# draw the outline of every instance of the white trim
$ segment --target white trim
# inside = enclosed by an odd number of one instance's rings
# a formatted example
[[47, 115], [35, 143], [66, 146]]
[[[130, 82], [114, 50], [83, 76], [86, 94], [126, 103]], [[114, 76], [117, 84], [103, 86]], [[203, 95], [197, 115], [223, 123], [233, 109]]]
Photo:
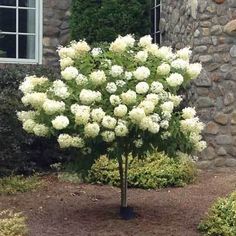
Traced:
[[[7, 63], [26, 64], [42, 64], [42, 60], [43, 54], [42, 56], [43, 50], [42, 40], [43, 38], [43, 0], [40, 0], [36, 1], [36, 3], [35, 8], [29, 7], [18, 7], [18, 1], [20, 0], [16, 0], [16, 6], [6, 6], [0, 5], [0, 8], [5, 8], [16, 9], [16, 32], [2, 32], [1, 30], [1, 34], [16, 35], [16, 58], [0, 58], [0, 63]], [[19, 33], [19, 9], [25, 9], [29, 10], [31, 9], [35, 10], [35, 33]], [[19, 35], [24, 35], [35, 36], [35, 59], [23, 59], [19, 58], [19, 40], [18, 42]]]

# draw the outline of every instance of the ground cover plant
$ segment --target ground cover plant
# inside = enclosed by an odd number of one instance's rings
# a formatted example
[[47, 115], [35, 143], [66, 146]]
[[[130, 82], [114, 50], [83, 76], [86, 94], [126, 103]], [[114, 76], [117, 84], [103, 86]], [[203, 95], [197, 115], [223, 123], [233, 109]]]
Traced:
[[27, 236], [28, 234], [28, 228], [26, 224], [26, 219], [23, 215], [22, 213], [15, 213], [11, 210], [5, 210], [0, 212], [0, 235], [3, 236]]
[[10, 176], [8, 177], [0, 178], [0, 195], [11, 195], [25, 192], [32, 191], [42, 186], [42, 181], [36, 176], [27, 177], [19, 176]]
[[83, 39], [78, 42], [73, 41], [66, 47], [59, 47], [58, 52], [60, 57], [61, 71], [61, 79], [50, 81], [47, 77], [27, 76], [19, 87], [23, 94], [22, 102], [29, 110], [18, 112], [18, 118], [22, 122], [24, 130], [37, 136], [49, 138], [56, 137], [60, 147], [64, 149], [70, 148], [78, 150], [79, 155], [91, 155], [94, 159], [103, 154], [118, 161], [121, 184], [121, 207], [126, 210], [127, 204], [128, 155], [135, 157], [146, 158], [148, 152], [164, 151], [170, 157], [177, 157], [177, 153], [183, 153], [190, 156], [193, 152], [202, 151], [206, 146], [201, 135], [204, 125], [196, 115], [195, 109], [190, 107], [180, 108], [182, 97], [178, 95], [179, 88], [184, 88], [194, 79], [198, 76], [201, 70], [201, 64], [190, 62], [191, 49], [185, 48], [175, 52], [169, 47], [160, 47], [152, 42], [152, 38], [148, 35], [136, 40], [133, 35], [120, 36], [109, 45], [101, 48], [91, 48]]
[[199, 230], [203, 232], [205, 236], [235, 236], [236, 234], [236, 191], [225, 198], [219, 198], [213, 205], [210, 209], [209, 212], [206, 217], [202, 221], [199, 226]]

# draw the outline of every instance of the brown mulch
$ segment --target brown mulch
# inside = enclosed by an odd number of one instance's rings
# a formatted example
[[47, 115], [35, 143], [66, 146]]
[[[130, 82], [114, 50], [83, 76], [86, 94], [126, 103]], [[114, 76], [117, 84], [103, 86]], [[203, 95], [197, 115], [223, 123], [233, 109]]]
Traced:
[[14, 196], [0, 196], [0, 210], [10, 208], [19, 211], [23, 211], [28, 218], [28, 222], [30, 229], [30, 236], [121, 236], [125, 235], [132, 236], [149, 236], [153, 235], [162, 236], [196, 236], [200, 235], [196, 228], [204, 214], [215, 199], [226, 195], [236, 189], [236, 170], [228, 170], [216, 171], [209, 171], [200, 173], [198, 179], [194, 184], [181, 188], [170, 188], [156, 191], [152, 190], [129, 189], [129, 204], [134, 207], [137, 214], [137, 218], [129, 221], [120, 220], [118, 215], [119, 205], [119, 189], [107, 186], [84, 185], [77, 185], [59, 182], [53, 178], [46, 178], [46, 186], [36, 192], [21, 194]]

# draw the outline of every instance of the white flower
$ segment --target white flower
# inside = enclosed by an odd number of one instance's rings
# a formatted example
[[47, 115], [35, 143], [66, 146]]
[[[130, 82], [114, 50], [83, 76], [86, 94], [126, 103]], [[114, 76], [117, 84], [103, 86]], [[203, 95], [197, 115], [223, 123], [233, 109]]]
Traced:
[[186, 47], [188, 48], [184, 48], [177, 51], [176, 53], [178, 57], [186, 61], [189, 61], [190, 55], [191, 57], [192, 51], [189, 49], [191, 48]]
[[167, 120], [162, 120], [160, 124], [160, 127], [164, 129], [168, 129], [169, 125], [169, 121]]
[[150, 75], [150, 71], [147, 67], [143, 66], [139, 67], [133, 72], [134, 77], [138, 80], [143, 80], [147, 79]]
[[48, 81], [48, 79], [44, 77], [36, 77], [35, 75], [33, 76], [29, 76], [25, 77], [24, 81], [23, 81], [19, 87], [20, 90], [25, 94], [33, 92], [34, 88], [38, 85], [42, 85]]
[[149, 91], [149, 87], [148, 83], [144, 82], [139, 82], [136, 86], [136, 92], [139, 94], [145, 94]]
[[148, 131], [154, 134], [157, 134], [159, 132], [160, 128], [159, 124], [158, 123], [154, 123], [153, 121], [152, 125], [149, 126]]
[[188, 68], [189, 64], [188, 62], [182, 59], [177, 59], [171, 62], [171, 67], [177, 70], [184, 70]]
[[113, 82], [109, 82], [111, 83], [107, 83], [106, 90], [108, 93], [112, 94], [116, 92], [117, 91], [117, 87], [115, 83]]
[[169, 100], [173, 102], [175, 107], [179, 106], [179, 105], [183, 99], [181, 96], [173, 95], [174, 94], [169, 94]]
[[151, 118], [152, 117], [144, 117], [141, 121], [139, 125], [139, 127], [140, 129], [145, 131], [145, 130], [149, 129], [149, 126], [150, 128], [153, 124], [153, 122]]
[[86, 111], [82, 111], [84, 112], [77, 112], [75, 115], [75, 123], [78, 125], [86, 125], [89, 121], [90, 117], [90, 113]]
[[127, 113], [128, 110], [126, 105], [120, 105], [114, 109], [114, 115], [118, 117], [124, 117]]
[[82, 86], [88, 83], [88, 81], [87, 77], [82, 74], [79, 74], [76, 78], [75, 80], [77, 85]]
[[21, 98], [22, 102], [25, 106], [30, 105], [36, 109], [42, 107], [43, 103], [46, 101], [47, 97], [48, 96], [44, 93], [33, 92], [33, 93], [26, 94], [26, 95]]
[[61, 47], [61, 45], [58, 49], [58, 53], [60, 58], [63, 59], [68, 57], [73, 59], [73, 57], [74, 59], [76, 54], [75, 50], [71, 47]]
[[110, 142], [114, 141], [115, 139], [115, 133], [112, 131], [103, 131], [101, 135], [104, 141], [109, 143]]
[[69, 95], [68, 89], [66, 85], [63, 81], [59, 80], [55, 80], [53, 83], [53, 87], [52, 89], [55, 95], [63, 99], [64, 99], [68, 98], [70, 94]]
[[164, 102], [161, 106], [161, 108], [164, 114], [165, 113], [169, 113], [169, 114], [173, 112], [174, 106], [173, 102], [169, 101], [168, 102]]
[[147, 60], [148, 56], [148, 52], [146, 51], [139, 51], [135, 56], [135, 58], [137, 61], [144, 62]]
[[79, 55], [87, 52], [90, 51], [91, 48], [90, 47], [84, 40], [82, 40], [78, 42], [72, 42], [71, 47], [72, 45], [72, 48], [76, 51], [77, 55]]
[[45, 137], [47, 136], [49, 132], [49, 128], [43, 124], [36, 124], [33, 129], [34, 134], [37, 136], [41, 137]]
[[135, 41], [134, 37], [130, 34], [129, 34], [125, 36], [124, 35], [123, 39], [125, 42], [128, 48], [129, 47], [133, 47], [135, 42]]
[[188, 134], [188, 132], [192, 132], [199, 133], [204, 129], [204, 124], [198, 120], [200, 119], [196, 117], [194, 118], [193, 118], [182, 120], [181, 120], [180, 124], [181, 122], [181, 131], [184, 133]]
[[72, 139], [70, 141], [70, 146], [76, 148], [83, 148], [85, 146], [85, 142], [84, 141], [81, 137], [77, 136], [76, 137], [72, 137]]
[[157, 44], [151, 44], [145, 47], [147, 48], [145, 48], [148, 52], [150, 54], [154, 56], [158, 55], [159, 49], [159, 48]]
[[70, 135], [66, 134], [60, 134], [57, 140], [59, 144], [60, 148], [69, 148], [71, 146], [72, 138]]
[[123, 72], [123, 68], [122, 67], [117, 65], [113, 65], [111, 68], [110, 73], [112, 77], [116, 77], [120, 76]]
[[114, 129], [117, 123], [117, 120], [114, 118], [110, 116], [104, 116], [103, 121], [102, 119], [102, 123], [103, 127], [110, 129]]
[[116, 82], [115, 82], [118, 87], [122, 87], [127, 84], [126, 83], [126, 82], [122, 80], [116, 80]]
[[89, 105], [95, 102], [97, 102], [101, 101], [101, 93], [99, 91], [95, 91], [84, 89], [82, 89], [81, 93], [80, 91], [80, 96], [79, 96], [81, 103], [85, 105]]
[[61, 72], [62, 77], [66, 80], [70, 80], [74, 79], [78, 76], [79, 72], [78, 71], [75, 67], [71, 66], [70, 66], [66, 68], [64, 68], [66, 69]]
[[172, 49], [173, 48], [164, 46], [160, 48], [159, 48], [155, 56], [163, 60], [165, 60], [169, 61], [173, 59], [174, 58], [174, 54], [172, 53]]
[[93, 109], [91, 113], [91, 118], [92, 116], [93, 121], [97, 122], [101, 122], [105, 115], [105, 113], [102, 108], [95, 108], [97, 109]]
[[201, 152], [207, 147], [207, 143], [205, 141], [202, 141], [198, 142], [195, 146], [195, 148], [197, 152]]
[[182, 110], [182, 117], [185, 119], [190, 119], [194, 118], [195, 114], [196, 116], [196, 112], [195, 108], [189, 107], [185, 108]]
[[69, 120], [66, 116], [60, 115], [61, 116], [56, 116], [56, 117], [53, 121], [52, 119], [52, 124], [55, 129], [60, 130], [64, 129], [65, 128], [69, 125]]
[[72, 104], [74, 105], [71, 105], [70, 109], [72, 113], [73, 114], [75, 115], [77, 113], [81, 113], [85, 112], [89, 113], [90, 111], [90, 107], [88, 106], [76, 104]]
[[106, 82], [106, 76], [103, 70], [99, 70], [92, 72], [89, 77], [90, 77], [90, 81], [96, 86], [98, 86]]
[[196, 79], [199, 75], [200, 74], [202, 69], [202, 65], [199, 63], [193, 63], [192, 65], [191, 63], [187, 69], [187, 72], [191, 78], [192, 79]]
[[154, 123], [158, 123], [161, 119], [159, 115], [156, 113], [154, 113], [150, 116], [151, 118]]
[[67, 58], [60, 59], [60, 65], [62, 70], [63, 70], [67, 67], [72, 66], [74, 63], [73, 59], [69, 58], [71, 57], [65, 57]]
[[137, 123], [141, 122], [142, 119], [146, 117], [146, 115], [144, 109], [137, 107], [139, 108], [134, 108], [129, 112], [129, 116], [131, 120], [133, 123]]
[[162, 63], [161, 65], [157, 67], [157, 74], [162, 76], [167, 75], [170, 73], [171, 69], [170, 65], [166, 63]]
[[127, 72], [126, 70], [125, 75], [125, 79], [129, 81], [130, 80], [132, 79], [133, 73], [131, 72]]
[[159, 96], [157, 94], [151, 93], [147, 95], [145, 99], [145, 100], [150, 101], [156, 106], [159, 102]]
[[183, 83], [184, 79], [182, 75], [177, 73], [174, 73], [170, 75], [166, 80], [168, 84], [172, 87], [176, 87], [181, 85]]
[[94, 137], [98, 136], [100, 129], [99, 125], [96, 123], [90, 123], [86, 125], [85, 124], [84, 132], [86, 137], [92, 138], [96, 138]]
[[34, 132], [33, 129], [35, 127], [36, 123], [33, 119], [28, 119], [24, 122], [23, 123], [23, 128], [25, 131], [29, 133], [33, 133]]
[[65, 103], [62, 101], [58, 101], [47, 99], [43, 104], [43, 108], [46, 113], [46, 114], [50, 115], [54, 114], [58, 112], [63, 112], [65, 109]]
[[152, 92], [157, 94], [162, 92], [164, 88], [162, 84], [162, 83], [155, 81], [153, 82], [152, 83], [150, 88], [151, 92]]
[[126, 41], [122, 38], [124, 37], [119, 36], [118, 37], [115, 41], [111, 43], [109, 50], [117, 53], [121, 53], [125, 51], [127, 47], [128, 46]]
[[24, 123], [25, 122], [28, 120], [34, 120], [36, 116], [38, 113], [35, 111], [20, 111], [22, 112], [17, 112], [17, 116], [20, 121]]
[[128, 132], [129, 132], [127, 127], [125, 126], [127, 125], [119, 124], [120, 125], [116, 126], [115, 131], [116, 136], [120, 137], [124, 137], [127, 136]]
[[140, 139], [134, 140], [135, 147], [137, 148], [141, 148], [143, 145], [143, 141], [140, 137]]
[[136, 92], [132, 91], [133, 90], [129, 90], [126, 92], [121, 94], [121, 98], [124, 104], [129, 105], [134, 104], [136, 102], [137, 96]]
[[153, 112], [155, 108], [154, 102], [145, 100], [143, 101], [139, 104], [139, 107], [143, 109], [146, 115], [149, 115], [147, 114], [153, 113]]
[[120, 104], [121, 102], [121, 100], [119, 96], [115, 95], [111, 95], [109, 101], [110, 99], [110, 103], [114, 106], [116, 106]]
[[98, 57], [101, 53], [102, 55], [102, 49], [100, 48], [94, 48], [91, 52], [91, 53], [93, 57]]
[[152, 43], [152, 37], [150, 35], [146, 35], [146, 36], [141, 37], [139, 41], [139, 46], [144, 47], [144, 48], [151, 45]]

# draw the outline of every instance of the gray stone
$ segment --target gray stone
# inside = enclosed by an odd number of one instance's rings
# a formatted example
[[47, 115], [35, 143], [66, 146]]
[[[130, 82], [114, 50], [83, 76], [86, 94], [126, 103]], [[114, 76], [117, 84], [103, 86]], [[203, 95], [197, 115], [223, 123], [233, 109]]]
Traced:
[[214, 106], [214, 102], [211, 98], [207, 97], [200, 97], [200, 99], [199, 97], [197, 101], [196, 104], [197, 102], [197, 107], [200, 108], [206, 108]]
[[200, 161], [198, 162], [197, 163], [197, 167], [200, 169], [209, 169], [210, 165], [211, 167], [211, 162], [209, 161]]
[[171, 23], [174, 25], [176, 25], [178, 23], [180, 15], [179, 14], [179, 10], [178, 9], [174, 9], [173, 13], [172, 11]]
[[207, 49], [207, 46], [198, 46], [194, 48], [194, 51], [197, 53], [201, 53], [207, 51], [208, 47]]
[[228, 167], [235, 167], [236, 165], [236, 159], [232, 159], [231, 157], [231, 159], [227, 158], [225, 162], [225, 165]]
[[194, 37], [199, 37], [200, 33], [199, 29], [198, 31], [197, 29], [194, 33]]
[[236, 19], [234, 20], [233, 20], [227, 23], [224, 27], [224, 32], [231, 36], [235, 36], [236, 34]]
[[236, 8], [236, 1], [234, 0], [228, 0], [229, 2], [230, 7]]
[[236, 45], [234, 45], [230, 50], [230, 54], [232, 57], [236, 57]]
[[206, 70], [203, 69], [201, 73], [197, 79], [195, 81], [196, 86], [201, 87], [210, 87], [212, 83], [211, 82], [210, 77], [209, 79], [209, 75]]
[[225, 158], [219, 157], [220, 158], [216, 158], [214, 161], [214, 165], [217, 167], [221, 167], [225, 166], [225, 163], [226, 159]]
[[226, 94], [224, 98], [224, 103], [226, 106], [231, 104], [235, 101], [234, 94], [230, 92]]
[[228, 135], [218, 135], [216, 138], [216, 143], [220, 145], [225, 145], [232, 144], [232, 137]]
[[214, 120], [218, 123], [222, 125], [226, 125], [228, 122], [228, 116], [225, 114], [220, 112], [219, 114], [218, 112], [214, 118]]
[[236, 111], [234, 111], [231, 116], [231, 124], [236, 125]]
[[205, 56], [200, 56], [199, 59], [202, 63], [207, 63], [212, 61], [213, 59], [214, 58], [210, 55], [203, 55]]
[[222, 27], [219, 25], [215, 25], [211, 28], [210, 32], [211, 30], [211, 34], [216, 35], [218, 35], [222, 33]]
[[221, 156], [226, 156], [227, 155], [227, 151], [222, 147], [221, 146], [217, 152], [218, 155]]
[[207, 123], [207, 124], [204, 130], [204, 133], [209, 134], [213, 134], [214, 135], [218, 133], [219, 131], [219, 126], [215, 123], [211, 121], [212, 122]]
[[223, 73], [225, 73], [231, 71], [232, 67], [232, 66], [228, 64], [225, 64], [221, 66], [220, 69]]

